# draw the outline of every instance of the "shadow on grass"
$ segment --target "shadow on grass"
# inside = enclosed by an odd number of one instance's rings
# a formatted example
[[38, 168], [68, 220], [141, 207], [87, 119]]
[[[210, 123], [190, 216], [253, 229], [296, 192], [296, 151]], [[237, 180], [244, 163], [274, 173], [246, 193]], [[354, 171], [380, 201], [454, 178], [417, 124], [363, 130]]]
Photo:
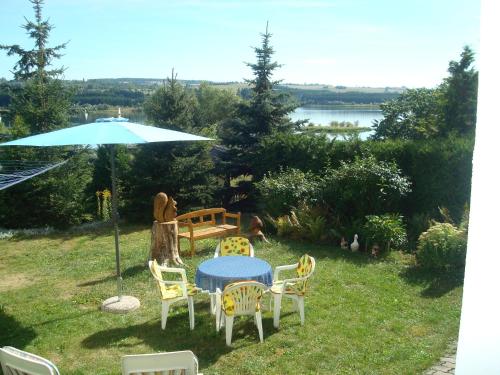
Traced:
[[406, 269], [399, 274], [407, 283], [424, 287], [421, 293], [421, 296], [427, 298], [438, 298], [446, 294], [452, 290], [462, 285], [463, 285], [464, 276], [463, 272], [457, 271], [448, 271], [448, 272], [436, 270], [425, 270], [415, 266]]
[[[176, 314], [175, 312], [168, 317], [166, 329], [162, 331], [159, 317], [140, 324], [124, 327], [108, 329], [97, 332], [89, 336], [82, 341], [82, 346], [89, 349], [112, 348], [131, 348], [125, 354], [142, 354], [133, 350], [138, 340], [152, 348], [150, 352], [188, 350], [193, 351], [199, 359], [201, 367], [205, 367], [217, 362], [218, 358], [236, 349], [259, 343], [258, 331], [251, 317], [236, 318], [233, 328], [232, 343], [231, 347], [226, 346], [224, 327], [218, 334], [215, 330], [215, 318], [208, 313], [197, 314], [194, 331], [190, 331], [187, 312]], [[263, 320], [264, 340], [275, 332], [270, 318]], [[195, 309], [199, 311], [207, 310], [207, 306], [197, 303]], [[128, 338], [133, 338], [131, 342], [127, 342]]]
[[[122, 276], [123, 278], [127, 278], [132, 277], [143, 272], [148, 267], [144, 264], [142, 265], [137, 265], [130, 267], [129, 267], [122, 272]], [[98, 279], [89, 281], [82, 283], [76, 285], [79, 287], [92, 286], [107, 282], [109, 281], [116, 280], [117, 278], [116, 274], [114, 274]]]
[[0, 346], [12, 346], [20, 349], [24, 349], [31, 341], [37, 337], [36, 331], [28, 327], [24, 327], [15, 319], [11, 316], [6, 313], [3, 308], [0, 307]]
[[[97, 222], [90, 225], [83, 225], [79, 227], [70, 228], [66, 230], [56, 230], [50, 233], [28, 234], [17, 234], [9, 240], [17, 242], [22, 241], [38, 240], [42, 238], [56, 240], [63, 242], [68, 241], [81, 236], [88, 236], [92, 239], [109, 236], [113, 236], [114, 232], [113, 226], [111, 222]], [[133, 234], [133, 233], [142, 231], [148, 229], [147, 225], [134, 224], [120, 223], [119, 232], [123, 235]]]

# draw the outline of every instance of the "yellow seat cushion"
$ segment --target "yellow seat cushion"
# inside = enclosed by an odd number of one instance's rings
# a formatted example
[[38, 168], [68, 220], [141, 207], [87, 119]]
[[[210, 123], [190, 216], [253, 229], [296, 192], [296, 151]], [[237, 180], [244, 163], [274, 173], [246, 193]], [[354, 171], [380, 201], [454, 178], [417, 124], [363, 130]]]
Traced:
[[302, 281], [291, 283], [287, 283], [285, 291], [283, 291], [283, 282], [278, 282], [274, 283], [270, 290], [272, 293], [276, 294], [280, 294], [284, 292], [286, 294], [292, 294], [299, 295], [303, 296], [305, 293], [305, 289], [303, 285], [306, 282]]
[[222, 239], [220, 245], [220, 256], [236, 255], [251, 256], [250, 247], [250, 243], [248, 239], [243, 237], [227, 237]]
[[[168, 286], [164, 285], [165, 290], [162, 294], [162, 299], [171, 299], [175, 298], [182, 297], [182, 289], [180, 285], [172, 285]], [[187, 283], [186, 286], [188, 296], [193, 296], [199, 293], [200, 289], [196, 287], [196, 285], [191, 283]]]
[[[157, 281], [161, 296], [162, 299], [171, 299], [175, 298], [182, 297], [182, 290], [181, 286], [176, 284], [174, 285], [167, 285], [161, 282]], [[151, 272], [160, 280], [164, 280], [159, 266], [156, 260], [154, 260], [152, 265]], [[195, 284], [187, 283], [186, 286], [188, 296], [193, 296], [198, 293], [199, 293], [200, 289]]]
[[[283, 293], [287, 294], [304, 295], [306, 291], [307, 283], [308, 279], [298, 281], [286, 284], [286, 288], [283, 292], [283, 282], [279, 281], [275, 282], [271, 288], [271, 292], [277, 294]], [[309, 276], [312, 270], [313, 263], [309, 255], [305, 254], [300, 258], [297, 266], [296, 273], [297, 277], [305, 277]]]

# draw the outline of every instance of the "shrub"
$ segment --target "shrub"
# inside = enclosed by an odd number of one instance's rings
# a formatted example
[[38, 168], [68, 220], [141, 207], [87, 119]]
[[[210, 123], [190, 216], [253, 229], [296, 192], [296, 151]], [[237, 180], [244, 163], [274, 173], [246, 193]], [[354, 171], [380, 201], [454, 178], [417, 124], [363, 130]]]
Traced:
[[364, 226], [364, 233], [368, 242], [373, 245], [376, 244], [382, 247], [382, 249], [390, 250], [391, 245], [398, 247], [405, 245], [407, 241], [406, 236], [406, 231], [403, 222], [403, 217], [397, 214], [385, 214], [380, 216], [374, 215], [366, 216], [366, 222]]
[[374, 157], [370, 156], [365, 158], [357, 158], [352, 162], [342, 162], [339, 168], [327, 170], [321, 182], [322, 200], [332, 212], [341, 216], [344, 220], [349, 221], [353, 218], [362, 218], [370, 214], [379, 214], [383, 212], [392, 211], [401, 197], [411, 191], [408, 179], [402, 175], [395, 163], [377, 161]]
[[433, 269], [463, 269], [465, 263], [465, 259], [467, 247], [467, 240], [465, 231], [457, 228], [449, 223], [434, 223], [428, 230], [420, 235], [416, 255], [417, 263], [424, 268]]
[[298, 237], [315, 242], [325, 240], [327, 236], [327, 221], [324, 215], [324, 211], [319, 207], [312, 208], [306, 204], [301, 204], [298, 208], [291, 211], [291, 214], [295, 217], [298, 224]]
[[[321, 136], [311, 136], [304, 134], [281, 134], [266, 137], [261, 141], [256, 169], [260, 171], [256, 174], [261, 176], [270, 171], [277, 172], [280, 168], [289, 167], [317, 174], [323, 174], [326, 168], [335, 169], [339, 168], [342, 162], [349, 163], [358, 157], [373, 155], [377, 160], [397, 164], [401, 174], [407, 176], [412, 185], [412, 190], [397, 202], [393, 202], [390, 207], [378, 212], [366, 211], [359, 216], [361, 220], [367, 215], [388, 212], [400, 212], [409, 218], [416, 214], [426, 214], [433, 218], [439, 218], [438, 206], [447, 207], [455, 222], [460, 221], [464, 203], [469, 201], [470, 193], [474, 139], [470, 137], [454, 137], [416, 141], [393, 140], [379, 141], [331, 141]], [[335, 202], [333, 197], [331, 203]]]
[[320, 208], [316, 207], [312, 208], [303, 203], [299, 208], [291, 210], [289, 215], [284, 215], [274, 219], [269, 215], [265, 215], [266, 221], [271, 222], [271, 226], [275, 228], [278, 236], [285, 237], [289, 237], [295, 239], [304, 239], [316, 242], [325, 240], [331, 233], [327, 230], [327, 221]]
[[399, 140], [378, 142], [366, 142], [367, 151], [379, 160], [392, 161], [396, 162], [402, 173], [409, 177], [412, 184], [412, 191], [401, 200], [401, 206], [394, 210], [403, 213], [407, 218], [419, 213], [427, 213], [433, 218], [439, 218], [438, 207], [447, 207], [455, 222], [460, 221], [463, 212], [464, 202], [468, 202], [470, 198], [470, 193], [472, 169], [472, 157], [474, 142], [473, 137], [451, 137], [434, 140], [418, 141], [403, 141]]
[[273, 216], [282, 215], [289, 212], [293, 207], [297, 207], [302, 203], [314, 203], [318, 195], [318, 184], [317, 177], [310, 173], [306, 173], [296, 169], [287, 169], [275, 174], [270, 172], [260, 181], [255, 184], [261, 195], [266, 210]]
[[419, 236], [424, 232], [430, 227], [431, 219], [432, 219], [430, 215], [426, 213], [416, 213], [406, 220], [407, 233], [408, 237], [408, 245], [411, 250], [415, 250], [416, 249]]

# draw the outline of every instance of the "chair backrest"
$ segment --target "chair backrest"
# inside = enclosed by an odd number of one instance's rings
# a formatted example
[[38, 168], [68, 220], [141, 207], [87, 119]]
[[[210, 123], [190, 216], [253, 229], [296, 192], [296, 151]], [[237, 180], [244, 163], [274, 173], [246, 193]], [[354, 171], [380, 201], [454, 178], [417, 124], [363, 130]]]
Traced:
[[223, 256], [236, 256], [240, 255], [254, 257], [254, 250], [252, 245], [248, 239], [244, 237], [236, 236], [232, 236], [230, 237], [226, 237], [221, 240], [217, 246], [214, 257]]
[[56, 366], [48, 360], [42, 357], [11, 347], [6, 346], [0, 349], [0, 361], [2, 370], [5, 375], [59, 375], [59, 372]]
[[127, 355], [122, 357], [122, 375], [137, 375], [148, 374], [175, 375], [179, 374], [188, 375], [198, 375], [198, 362], [197, 358], [192, 351], [178, 351], [176, 352], [168, 352], [151, 354], [133, 355]]
[[252, 315], [261, 310], [260, 301], [267, 287], [262, 283], [255, 281], [242, 281], [240, 282], [236, 282], [226, 285], [222, 294], [222, 308], [226, 315]]
[[163, 281], [163, 277], [159, 266], [156, 260], [152, 260], [154, 261], [149, 261], [149, 267], [151, 272], [155, 278], [162, 298], [167, 298], [167, 291], [164, 283], [160, 282], [159, 283], [159, 279]]
[[306, 280], [301, 280], [296, 283], [295, 288], [299, 293], [304, 294], [306, 291], [308, 280], [313, 273], [315, 269], [315, 259], [307, 254], [304, 254], [299, 260], [296, 271], [298, 277], [306, 277]]

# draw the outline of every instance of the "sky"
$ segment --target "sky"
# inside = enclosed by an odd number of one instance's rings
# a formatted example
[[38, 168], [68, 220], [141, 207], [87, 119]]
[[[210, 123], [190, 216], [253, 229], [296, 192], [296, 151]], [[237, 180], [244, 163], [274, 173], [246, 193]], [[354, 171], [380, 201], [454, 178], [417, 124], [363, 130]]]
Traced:
[[[46, 0], [42, 15], [54, 25], [49, 41], [51, 46], [69, 41], [65, 54], [54, 66], [66, 66], [64, 79], [121, 78], [166, 78], [174, 67], [179, 79], [207, 80], [220, 82], [239, 81], [251, 78], [251, 69], [244, 63], [256, 61], [253, 47], [259, 46], [268, 21], [272, 44], [275, 51], [274, 60], [284, 65], [275, 72], [274, 78], [289, 83], [314, 83], [364, 87], [435, 87], [447, 76], [448, 61], [459, 59], [463, 46], [468, 45], [476, 52], [479, 46], [479, 0], [247, 0]], [[33, 44], [20, 26], [25, 23], [24, 18], [35, 19], [29, 0], [0, 0], [0, 44], [19, 44], [25, 48], [32, 48]], [[9, 79], [16, 59], [0, 51], [0, 76]]]

